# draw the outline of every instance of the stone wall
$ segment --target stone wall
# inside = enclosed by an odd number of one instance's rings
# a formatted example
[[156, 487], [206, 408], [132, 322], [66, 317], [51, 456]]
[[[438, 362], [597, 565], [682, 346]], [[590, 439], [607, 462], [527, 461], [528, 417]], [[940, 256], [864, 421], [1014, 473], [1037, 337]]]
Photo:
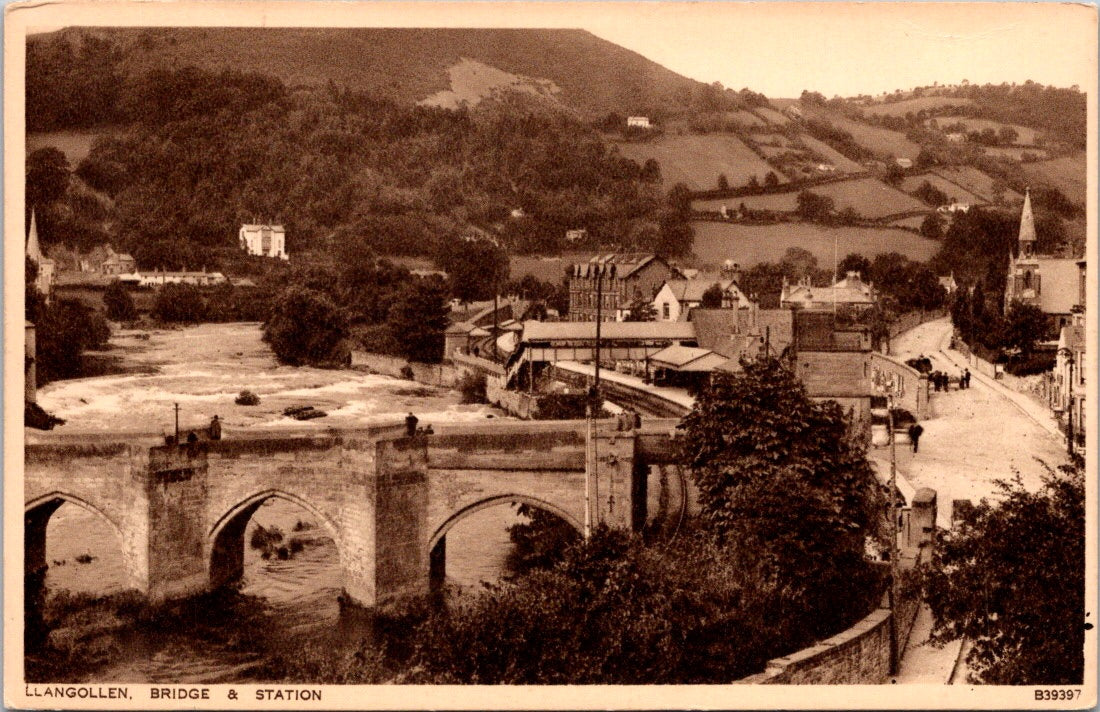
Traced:
[[891, 339], [902, 333], [925, 323], [942, 318], [948, 313], [944, 310], [934, 310], [932, 311], [921, 311], [909, 312], [902, 315], [888, 326], [888, 334]]
[[378, 354], [353, 348], [351, 352], [351, 367], [356, 368], [366, 368], [373, 372], [397, 378], [404, 378], [402, 371], [406, 367], [412, 371], [412, 380], [427, 385], [446, 388], [455, 388], [462, 374], [461, 370], [450, 364], [428, 364], [417, 362], [411, 362], [404, 358]]

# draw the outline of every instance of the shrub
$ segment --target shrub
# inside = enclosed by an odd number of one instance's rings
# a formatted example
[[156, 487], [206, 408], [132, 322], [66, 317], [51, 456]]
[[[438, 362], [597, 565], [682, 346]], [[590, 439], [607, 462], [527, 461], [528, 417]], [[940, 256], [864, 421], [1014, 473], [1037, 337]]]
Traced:
[[457, 387], [461, 394], [461, 402], [465, 404], [483, 403], [487, 402], [486, 397], [486, 378], [485, 374], [469, 371], [464, 373], [457, 385]]
[[329, 365], [339, 360], [339, 350], [347, 333], [347, 324], [344, 314], [328, 296], [320, 292], [301, 286], [292, 286], [285, 290], [273, 306], [271, 318], [265, 323], [263, 339], [270, 345], [277, 358], [282, 362], [291, 365]]
[[252, 406], [260, 404], [260, 397], [250, 390], [242, 390], [235, 399], [235, 403], [238, 405], [247, 406]]
[[406, 380], [414, 380], [415, 375], [413, 370], [409, 364], [404, 364], [399, 371], [400, 377]]
[[108, 285], [103, 297], [106, 308], [107, 318], [116, 321], [133, 321], [137, 316], [135, 305], [127, 287], [117, 280]]
[[189, 284], [166, 284], [158, 289], [153, 308], [153, 315], [162, 322], [179, 322], [190, 323], [203, 321], [206, 316], [206, 307], [200, 291], [196, 286]]
[[586, 394], [560, 393], [553, 393], [539, 396], [536, 419], [549, 420], [562, 420], [581, 419], [586, 417], [586, 408], [588, 401]]

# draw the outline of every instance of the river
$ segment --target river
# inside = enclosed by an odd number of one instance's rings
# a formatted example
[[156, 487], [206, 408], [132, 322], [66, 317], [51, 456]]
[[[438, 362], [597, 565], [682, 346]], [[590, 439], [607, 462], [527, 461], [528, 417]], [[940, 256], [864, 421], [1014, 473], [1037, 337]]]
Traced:
[[[421, 387], [406, 381], [348, 370], [297, 369], [278, 365], [260, 340], [258, 325], [224, 324], [154, 332], [124, 332], [115, 336], [111, 352], [120, 374], [50, 384], [38, 394], [43, 408], [67, 420], [58, 432], [134, 429], [152, 424], [167, 430], [173, 402], [185, 405], [184, 422], [201, 422], [217, 412], [229, 428], [264, 428], [303, 423], [281, 416], [282, 408], [294, 404], [315, 404], [331, 415], [309, 422], [319, 427], [395, 420], [412, 410], [426, 423], [471, 421], [502, 414], [483, 405], [461, 405], [455, 392]], [[307, 511], [285, 500], [271, 499], [255, 513], [245, 534], [245, 568], [241, 592], [262, 597], [277, 611], [282, 632], [338, 626], [341, 575], [334, 541]], [[67, 502], [52, 516], [47, 532], [47, 590], [97, 594], [117, 593], [127, 586], [120, 545], [112, 528], [94, 513]], [[203, 644], [159, 646], [156, 641], [142, 641], [122, 660], [96, 675], [96, 682], [248, 682], [248, 669], [239, 655]], [[447, 578], [451, 583], [470, 588], [499, 579], [510, 544], [506, 527], [521, 520], [511, 507], [503, 505], [482, 510], [460, 522], [448, 534]], [[249, 543], [255, 527], [279, 528], [286, 542], [301, 539], [302, 548], [287, 560], [265, 559]], [[261, 397], [260, 407], [237, 406], [232, 402], [238, 390], [248, 387]]]

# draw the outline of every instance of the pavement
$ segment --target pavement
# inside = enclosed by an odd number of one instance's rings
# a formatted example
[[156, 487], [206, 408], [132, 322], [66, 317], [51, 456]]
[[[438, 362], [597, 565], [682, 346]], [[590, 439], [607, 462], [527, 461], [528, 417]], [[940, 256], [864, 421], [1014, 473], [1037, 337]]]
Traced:
[[[963, 499], [974, 501], [1000, 498], [996, 480], [1008, 480], [1018, 475], [1026, 489], [1040, 489], [1043, 475], [1067, 460], [1064, 443], [1052, 416], [1038, 403], [971, 369], [972, 379], [970, 389], [930, 393], [930, 418], [921, 422], [924, 429], [917, 454], [907, 445], [898, 445], [898, 470], [915, 487], [930, 487], [938, 492], [937, 525], [950, 529], [952, 500]], [[965, 679], [965, 664], [956, 664], [964, 652], [962, 640], [938, 648], [927, 641], [934, 620], [928, 607], [922, 605], [900, 663], [897, 683], [945, 684]], [[892, 340], [892, 355], [902, 361], [922, 354], [931, 359], [934, 368], [958, 377], [969, 364], [965, 355], [949, 348], [952, 332], [952, 324], [946, 318], [922, 324]], [[888, 458], [888, 448], [879, 448], [872, 455]]]

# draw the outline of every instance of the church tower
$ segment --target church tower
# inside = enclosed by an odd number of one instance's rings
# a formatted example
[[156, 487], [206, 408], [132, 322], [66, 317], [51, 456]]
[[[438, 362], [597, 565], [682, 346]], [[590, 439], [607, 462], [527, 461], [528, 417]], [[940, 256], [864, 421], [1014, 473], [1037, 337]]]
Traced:
[[1018, 255], [1022, 258], [1030, 258], [1034, 256], [1036, 240], [1036, 234], [1033, 213], [1030, 198], [1030, 194], [1029, 189], [1025, 191], [1025, 198], [1021, 217], [1018, 240]]

